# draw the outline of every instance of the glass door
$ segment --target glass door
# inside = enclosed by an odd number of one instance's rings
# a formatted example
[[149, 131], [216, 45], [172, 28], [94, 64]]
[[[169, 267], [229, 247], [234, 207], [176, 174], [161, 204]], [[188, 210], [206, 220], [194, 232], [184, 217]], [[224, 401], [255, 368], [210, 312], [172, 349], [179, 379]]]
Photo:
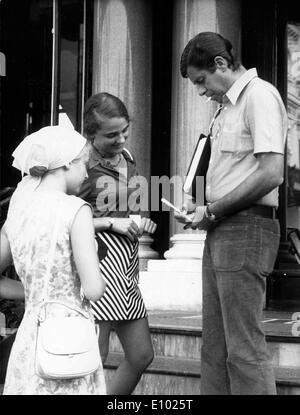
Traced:
[[84, 101], [90, 92], [91, 43], [93, 26], [92, 21], [92, 9], [93, 3], [85, 0], [20, 0], [1, 0], [0, 5], [0, 42], [1, 62], [6, 61], [5, 70], [5, 76], [0, 76], [0, 109], [1, 148], [0, 156], [1, 160], [0, 189], [9, 186], [15, 186], [20, 178], [19, 172], [11, 167], [12, 159], [11, 154], [19, 142], [27, 135], [47, 125], [66, 124], [80, 131], [82, 130], [82, 110]]
[[287, 214], [288, 226], [291, 228], [300, 228], [300, 22], [288, 21], [287, 26], [287, 106], [289, 121], [289, 128], [287, 144], [287, 161], [288, 177], [287, 188], [288, 186]]
[[52, 48], [52, 0], [21, 0], [2, 0], [0, 4], [0, 51], [5, 56], [6, 66], [5, 76], [1, 76], [1, 93], [0, 97], [1, 117], [0, 127], [1, 131], [1, 180], [0, 187], [15, 186], [20, 177], [16, 169], [11, 167], [12, 158], [11, 153], [24, 136], [50, 123], [51, 113]]
[[289, 0], [284, 3], [278, 3], [277, 24], [277, 35], [278, 57], [277, 80], [286, 105], [288, 116], [288, 130], [286, 148], [285, 180], [281, 188], [281, 195], [280, 204], [281, 218], [282, 240], [275, 269], [268, 281], [268, 307], [274, 309], [294, 310], [299, 309], [300, 303], [300, 16], [299, 9]]
[[53, 46], [58, 49], [55, 55], [56, 60], [54, 63], [56, 78], [53, 79], [53, 94], [57, 96], [56, 108], [58, 116], [54, 112], [53, 123], [72, 126], [78, 131], [82, 132], [82, 119], [83, 107], [86, 96], [90, 91], [89, 82], [89, 68], [92, 33], [92, 16], [91, 2], [84, 0], [54, 0], [54, 6], [56, 13], [56, 18], [54, 23], [55, 31], [54, 36], [58, 39]]
[[279, 207], [277, 212], [281, 230], [281, 240], [278, 254], [273, 273], [267, 278], [267, 290], [266, 307], [273, 309], [299, 309], [300, 305], [300, 14], [299, 9], [292, 0], [283, 1], [273, 0], [264, 3], [259, 0], [242, 0], [243, 21], [242, 32], [242, 60], [246, 68], [257, 67], [259, 75], [264, 79], [274, 84], [279, 90], [287, 109], [289, 121], [289, 127], [286, 148], [284, 181], [279, 190]]

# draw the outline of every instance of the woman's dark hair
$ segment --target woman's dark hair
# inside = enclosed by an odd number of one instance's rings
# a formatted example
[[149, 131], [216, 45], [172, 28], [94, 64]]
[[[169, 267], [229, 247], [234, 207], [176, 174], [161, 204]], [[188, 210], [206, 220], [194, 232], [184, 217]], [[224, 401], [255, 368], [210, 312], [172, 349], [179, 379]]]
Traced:
[[123, 102], [119, 98], [115, 96], [105, 92], [101, 92], [90, 97], [87, 101], [84, 107], [83, 120], [83, 130], [84, 134], [88, 139], [92, 139], [96, 133], [100, 128], [104, 118], [125, 118], [129, 123], [129, 117], [127, 109]]
[[188, 78], [187, 71], [188, 66], [193, 66], [199, 69], [204, 69], [213, 73], [217, 69], [214, 60], [215, 56], [220, 56], [227, 60], [229, 67], [234, 70], [238, 69], [240, 63], [234, 54], [232, 45], [229, 40], [214, 32], [201, 32], [188, 42], [182, 54], [180, 64], [181, 77]]

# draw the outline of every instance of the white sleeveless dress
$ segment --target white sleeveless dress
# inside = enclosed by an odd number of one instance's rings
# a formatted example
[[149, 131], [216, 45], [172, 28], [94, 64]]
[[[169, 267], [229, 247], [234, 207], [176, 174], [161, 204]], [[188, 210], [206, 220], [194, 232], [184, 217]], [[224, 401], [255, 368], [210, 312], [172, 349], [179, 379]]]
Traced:
[[[45, 380], [36, 375], [34, 362], [37, 327], [37, 316], [42, 295], [52, 233], [57, 219], [59, 222], [58, 238], [51, 273], [51, 277], [47, 289], [47, 295], [49, 299], [66, 301], [89, 312], [92, 320], [93, 318], [90, 302], [81, 295], [81, 286], [79, 277], [76, 270], [71, 248], [70, 233], [71, 225], [80, 207], [85, 203], [82, 199], [57, 191], [35, 190], [30, 197], [30, 203], [13, 198], [8, 215], [7, 224], [7, 231], [15, 267], [25, 289], [25, 312], [14, 342], [9, 360], [3, 394], [28, 395], [52, 395], [56, 394], [67, 395], [106, 394], [106, 388], [102, 365], [94, 374], [72, 380]], [[73, 312], [60, 305], [54, 304], [46, 306], [52, 315], [72, 315]]]

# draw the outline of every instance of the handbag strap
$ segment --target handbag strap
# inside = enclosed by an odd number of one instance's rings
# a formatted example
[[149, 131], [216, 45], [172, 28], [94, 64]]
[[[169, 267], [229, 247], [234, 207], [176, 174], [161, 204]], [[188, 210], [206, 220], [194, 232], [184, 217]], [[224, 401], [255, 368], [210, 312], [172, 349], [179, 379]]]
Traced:
[[[45, 279], [42, 294], [42, 302], [38, 318], [39, 321], [43, 321], [46, 317], [46, 305], [50, 303], [51, 304], [59, 304], [64, 306], [84, 316], [85, 318], [90, 319], [90, 317], [88, 313], [76, 306], [63, 301], [57, 300], [51, 300], [47, 298], [48, 285], [49, 285], [51, 273], [51, 268], [54, 262], [55, 251], [58, 238], [58, 234], [60, 221], [60, 214], [58, 213], [56, 217], [56, 220], [50, 244], [48, 261], [45, 275]], [[60, 207], [58, 204], [57, 208], [57, 212], [60, 212]], [[44, 310], [44, 314], [42, 317], [42, 310]]]
[[44, 317], [41, 316], [41, 312], [39, 316], [39, 321], [43, 321], [45, 319], [46, 315], [46, 305], [49, 304], [57, 304], [62, 305], [80, 314], [84, 317], [88, 319], [90, 319], [90, 317], [89, 313], [72, 304], [67, 303], [63, 301], [57, 300], [48, 300], [44, 301], [41, 307], [43, 308], [44, 306], [45, 312]]
[[[41, 316], [41, 313], [44, 308], [46, 304], [50, 300], [46, 300], [48, 289], [49, 281], [50, 283], [51, 268], [54, 262], [55, 250], [58, 238], [58, 232], [60, 220], [59, 221], [60, 217], [59, 213], [56, 216], [56, 220], [50, 243], [48, 260], [45, 275], [45, 279], [43, 288], [42, 292], [40, 310], [38, 314], [38, 321], [44, 321], [46, 316], [46, 311], [45, 309], [44, 317]], [[58, 206], [57, 206], [57, 212], [61, 212], [60, 211], [60, 207]]]
[[[56, 217], [56, 220], [50, 244], [49, 251], [48, 261], [46, 269], [45, 278], [42, 294], [42, 301], [45, 302], [45, 298], [47, 297], [48, 287], [49, 281], [50, 283], [51, 268], [54, 262], [55, 250], [58, 238], [58, 232], [60, 220], [60, 216], [59, 213], [58, 213]], [[57, 206], [57, 212], [59, 212], [60, 212], [60, 206]]]

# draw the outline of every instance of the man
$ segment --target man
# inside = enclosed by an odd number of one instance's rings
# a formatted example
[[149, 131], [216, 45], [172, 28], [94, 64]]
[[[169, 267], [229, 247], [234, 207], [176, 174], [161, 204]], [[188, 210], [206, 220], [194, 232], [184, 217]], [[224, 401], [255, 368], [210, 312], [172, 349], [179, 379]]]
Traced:
[[[190, 227], [207, 230], [203, 259], [203, 344], [201, 354], [201, 394], [276, 394], [275, 380], [271, 364], [268, 359], [265, 337], [260, 325], [265, 293], [266, 276], [272, 271], [278, 250], [280, 235], [279, 224], [275, 216], [278, 205], [278, 186], [283, 182], [284, 156], [284, 147], [287, 130], [287, 118], [285, 109], [276, 87], [258, 78], [256, 69], [247, 70], [234, 58], [231, 43], [217, 33], [203, 32], [194, 37], [186, 46], [181, 57], [181, 74], [195, 85], [200, 96], [205, 96], [222, 103], [222, 109], [212, 125], [210, 162], [206, 178], [206, 194], [207, 206], [191, 206], [187, 209], [192, 220]], [[175, 215], [180, 222], [184, 222], [183, 216]]]

